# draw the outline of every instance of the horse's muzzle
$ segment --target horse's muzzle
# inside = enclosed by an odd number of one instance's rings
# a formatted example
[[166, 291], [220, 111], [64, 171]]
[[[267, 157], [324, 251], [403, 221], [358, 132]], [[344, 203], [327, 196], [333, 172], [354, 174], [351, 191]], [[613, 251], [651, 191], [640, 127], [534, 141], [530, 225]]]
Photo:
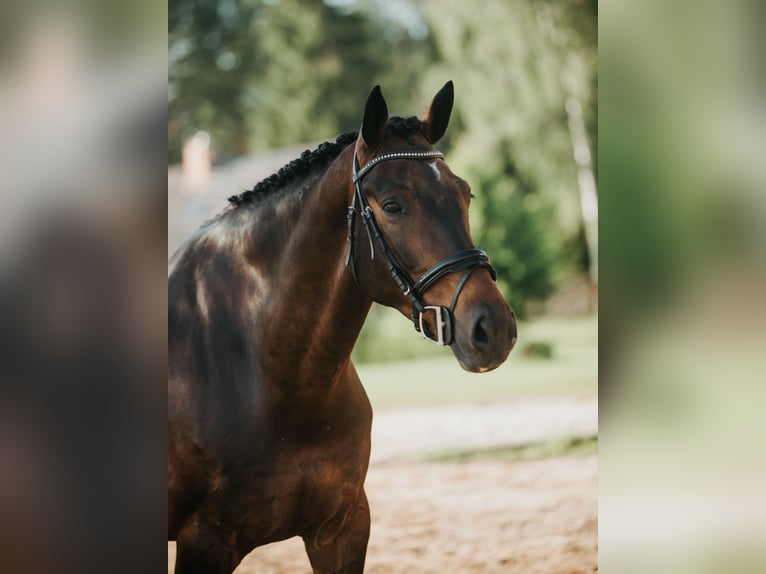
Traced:
[[495, 369], [505, 361], [517, 340], [517, 330], [515, 314], [505, 301], [501, 299], [492, 303], [480, 303], [471, 307], [465, 314], [457, 318], [457, 326], [455, 338], [452, 349], [462, 368], [471, 372], [484, 372]]

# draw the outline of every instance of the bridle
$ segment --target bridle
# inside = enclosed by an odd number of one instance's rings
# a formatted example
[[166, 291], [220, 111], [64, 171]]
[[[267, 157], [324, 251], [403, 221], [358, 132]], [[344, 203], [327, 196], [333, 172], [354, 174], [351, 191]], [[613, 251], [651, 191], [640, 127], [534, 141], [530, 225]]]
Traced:
[[[374, 242], [377, 242], [388, 269], [401, 291], [409, 300], [412, 306], [412, 319], [416, 330], [422, 334], [424, 338], [440, 346], [451, 344], [454, 338], [453, 319], [454, 310], [460, 293], [472, 272], [479, 268], [487, 268], [495, 281], [497, 276], [485, 252], [476, 248], [462, 250], [444, 259], [429, 269], [416, 281], [410, 275], [399, 263], [385, 241], [366, 196], [362, 189], [362, 179], [373, 167], [385, 161], [404, 159], [418, 159], [445, 158], [441, 152], [434, 150], [425, 152], [407, 151], [390, 153], [374, 157], [360, 169], [356, 153], [354, 154], [353, 169], [354, 194], [347, 213], [348, 225], [347, 250], [345, 260], [346, 267], [351, 263], [352, 271], [355, 281], [359, 284], [353, 255], [355, 236], [355, 216], [358, 206], [369, 240], [371, 259], [375, 256]], [[456, 287], [449, 307], [428, 305], [423, 300], [424, 293], [439, 280], [447, 275], [459, 271], [464, 272]], [[428, 332], [425, 317], [432, 311], [437, 332], [435, 337]]]

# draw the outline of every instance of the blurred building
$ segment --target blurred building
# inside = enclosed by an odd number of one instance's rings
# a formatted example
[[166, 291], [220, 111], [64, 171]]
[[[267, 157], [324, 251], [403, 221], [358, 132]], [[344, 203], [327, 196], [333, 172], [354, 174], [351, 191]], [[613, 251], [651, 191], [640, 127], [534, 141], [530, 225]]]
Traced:
[[172, 255], [181, 243], [203, 223], [224, 209], [228, 204], [227, 198], [251, 188], [257, 183], [300, 155], [304, 149], [317, 147], [313, 144], [306, 144], [274, 150], [236, 159], [219, 165], [213, 165], [214, 159], [211, 142], [203, 136], [196, 136], [189, 141], [190, 148], [184, 154], [184, 164], [168, 166], [168, 256]]

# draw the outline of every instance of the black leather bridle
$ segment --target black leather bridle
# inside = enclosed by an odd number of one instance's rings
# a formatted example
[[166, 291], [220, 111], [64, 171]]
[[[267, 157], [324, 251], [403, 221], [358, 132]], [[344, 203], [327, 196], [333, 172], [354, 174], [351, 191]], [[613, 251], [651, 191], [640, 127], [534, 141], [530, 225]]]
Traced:
[[[485, 251], [475, 248], [463, 250], [444, 259], [429, 269], [416, 282], [399, 263], [385, 241], [366, 196], [362, 189], [362, 178], [376, 165], [385, 161], [401, 159], [421, 159], [444, 158], [443, 153], [434, 150], [421, 152], [409, 151], [390, 153], [378, 156], [372, 159], [360, 169], [355, 152], [353, 166], [354, 195], [347, 212], [348, 226], [347, 248], [345, 266], [351, 265], [355, 281], [359, 284], [353, 255], [355, 236], [355, 216], [358, 206], [369, 240], [371, 258], [374, 259], [376, 241], [386, 262], [389, 271], [402, 292], [412, 304], [412, 319], [416, 330], [422, 334], [424, 338], [438, 345], [450, 345], [454, 339], [453, 314], [460, 293], [472, 272], [481, 267], [488, 269], [494, 281], [496, 274]], [[422, 298], [424, 293], [440, 279], [447, 275], [459, 271], [465, 271], [458, 283], [449, 307], [426, 305]], [[427, 329], [427, 324], [423, 319], [432, 311], [437, 332], [434, 337]]]

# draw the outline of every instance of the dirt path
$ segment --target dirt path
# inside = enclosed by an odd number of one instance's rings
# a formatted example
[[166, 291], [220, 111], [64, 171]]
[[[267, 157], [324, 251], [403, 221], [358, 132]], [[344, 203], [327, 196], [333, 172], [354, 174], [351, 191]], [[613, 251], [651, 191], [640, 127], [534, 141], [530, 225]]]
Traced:
[[529, 398], [508, 402], [480, 405], [454, 405], [438, 407], [413, 407], [376, 411], [373, 420], [371, 465], [396, 461], [403, 462], [442, 452], [471, 451], [541, 442], [554, 438], [568, 436], [592, 436], [598, 433], [598, 407], [596, 399], [548, 398]]

